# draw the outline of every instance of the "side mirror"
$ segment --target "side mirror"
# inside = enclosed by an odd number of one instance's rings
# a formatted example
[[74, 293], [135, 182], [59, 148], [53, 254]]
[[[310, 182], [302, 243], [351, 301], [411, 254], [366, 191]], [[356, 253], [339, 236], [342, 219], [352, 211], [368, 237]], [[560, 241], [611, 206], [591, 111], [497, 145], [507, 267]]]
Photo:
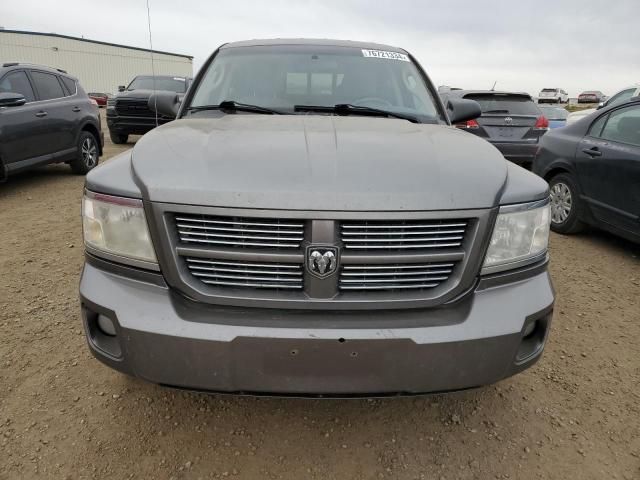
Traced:
[[18, 93], [8, 92], [0, 93], [0, 107], [11, 107], [24, 105], [26, 102], [24, 95]]
[[453, 98], [450, 98], [446, 104], [446, 109], [450, 120], [453, 124], [462, 122], [480, 117], [482, 112], [479, 103], [473, 100]]
[[607, 102], [600, 102], [597, 107], [596, 109], [598, 110], [604, 107], [605, 107], [606, 103]]
[[165, 116], [175, 118], [178, 113], [182, 99], [177, 93], [166, 91], [158, 91], [151, 95], [148, 100], [148, 107], [151, 111], [155, 111], [159, 114]]
[[126, 89], [127, 88], [123, 85], [119, 85], [121, 86], [118, 86], [118, 92], [124, 92]]

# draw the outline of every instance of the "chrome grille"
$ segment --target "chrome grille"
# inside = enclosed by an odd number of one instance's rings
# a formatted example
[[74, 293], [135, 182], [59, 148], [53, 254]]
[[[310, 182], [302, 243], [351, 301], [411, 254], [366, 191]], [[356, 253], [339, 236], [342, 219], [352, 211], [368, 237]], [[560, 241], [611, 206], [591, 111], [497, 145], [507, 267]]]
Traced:
[[260, 288], [269, 289], [302, 289], [303, 283], [303, 273], [301, 265], [281, 263], [248, 262], [232, 260], [223, 260], [188, 257], [184, 259], [191, 274], [204, 284], [215, 286]]
[[443, 262], [439, 263], [402, 264], [384, 265], [344, 265], [340, 273], [339, 286], [340, 290], [409, 290], [432, 289], [447, 281], [455, 266], [455, 262]]
[[391, 250], [453, 248], [460, 247], [463, 242], [468, 220], [452, 220], [441, 220], [389, 221], [350, 221], [341, 223], [341, 237], [345, 248], [363, 250]]
[[175, 216], [176, 225], [180, 242], [187, 244], [207, 245], [216, 247], [292, 249], [299, 248], [304, 236], [304, 222], [295, 220], [265, 219], [258, 218], [228, 217], [201, 215], [180, 214]]

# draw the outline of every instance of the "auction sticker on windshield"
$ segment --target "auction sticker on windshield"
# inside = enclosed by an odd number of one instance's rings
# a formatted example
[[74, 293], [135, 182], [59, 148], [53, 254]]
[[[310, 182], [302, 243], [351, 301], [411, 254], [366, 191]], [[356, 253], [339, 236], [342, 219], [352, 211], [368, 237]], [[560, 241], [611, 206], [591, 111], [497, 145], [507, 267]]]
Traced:
[[366, 49], [362, 49], [363, 57], [373, 58], [388, 59], [404, 61], [408, 62], [410, 61], [407, 55], [400, 53], [388, 51], [372, 50]]

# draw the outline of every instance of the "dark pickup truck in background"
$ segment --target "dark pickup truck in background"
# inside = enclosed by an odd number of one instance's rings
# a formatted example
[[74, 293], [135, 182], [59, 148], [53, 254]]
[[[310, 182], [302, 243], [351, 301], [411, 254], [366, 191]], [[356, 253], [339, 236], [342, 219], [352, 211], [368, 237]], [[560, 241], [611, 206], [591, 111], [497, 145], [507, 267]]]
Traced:
[[130, 134], [140, 135], [146, 133], [156, 127], [175, 119], [164, 115], [158, 115], [156, 123], [156, 114], [147, 107], [148, 100], [154, 91], [171, 91], [183, 96], [186, 92], [192, 79], [188, 77], [176, 76], [157, 76], [144, 75], [135, 77], [127, 87], [120, 86], [118, 94], [107, 101], [107, 123], [112, 143], [121, 144], [126, 143]]

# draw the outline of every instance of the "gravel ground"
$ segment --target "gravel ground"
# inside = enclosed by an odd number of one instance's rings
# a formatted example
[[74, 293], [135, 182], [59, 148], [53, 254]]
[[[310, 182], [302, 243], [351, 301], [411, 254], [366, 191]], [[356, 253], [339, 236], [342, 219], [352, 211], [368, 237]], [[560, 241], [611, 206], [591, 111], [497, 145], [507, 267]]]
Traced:
[[[83, 177], [73, 176], [67, 167], [59, 164], [12, 178], [0, 188], [0, 479], [35, 478], [74, 479], [96, 478], [191, 479], [230, 478], [259, 479], [449, 479], [532, 478], [555, 479], [640, 479], [640, 471], [640, 247], [597, 231], [573, 237], [551, 236], [551, 270], [558, 296], [551, 336], [543, 359], [531, 370], [493, 386], [457, 394], [376, 400], [311, 400], [213, 396], [174, 391], [120, 375], [99, 363], [88, 352], [80, 324], [77, 285], [83, 259], [80, 214]], [[131, 146], [108, 145], [104, 159]]]

